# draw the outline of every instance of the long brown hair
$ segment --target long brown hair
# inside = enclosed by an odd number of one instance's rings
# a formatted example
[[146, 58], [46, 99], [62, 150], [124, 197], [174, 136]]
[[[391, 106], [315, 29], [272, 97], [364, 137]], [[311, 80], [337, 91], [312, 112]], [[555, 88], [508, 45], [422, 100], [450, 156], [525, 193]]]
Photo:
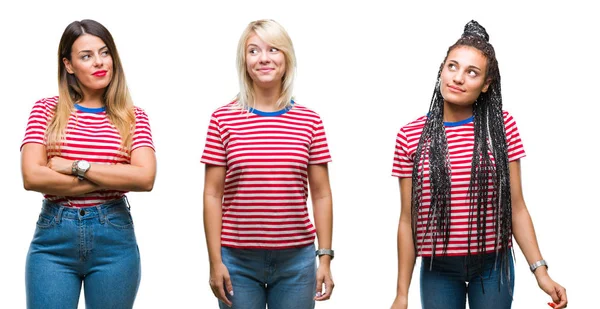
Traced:
[[59, 44], [58, 53], [58, 75], [59, 97], [55, 110], [46, 132], [47, 146], [49, 150], [60, 152], [60, 145], [64, 137], [68, 121], [75, 104], [83, 99], [83, 94], [79, 81], [74, 75], [67, 72], [63, 59], [67, 58], [70, 62], [73, 43], [82, 35], [87, 34], [98, 37], [106, 44], [113, 61], [113, 73], [112, 78], [104, 93], [103, 100], [106, 107], [106, 113], [108, 118], [118, 131], [121, 137], [121, 146], [126, 149], [130, 148], [135, 122], [135, 116], [132, 101], [126, 84], [126, 80], [117, 49], [111, 34], [104, 26], [93, 20], [87, 20], [75, 21], [68, 25], [64, 31]]

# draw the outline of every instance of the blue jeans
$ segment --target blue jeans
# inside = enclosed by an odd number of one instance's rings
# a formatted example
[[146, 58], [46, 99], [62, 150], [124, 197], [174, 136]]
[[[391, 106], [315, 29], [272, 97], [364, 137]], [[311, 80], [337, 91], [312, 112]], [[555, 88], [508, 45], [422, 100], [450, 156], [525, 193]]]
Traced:
[[82, 282], [84, 286], [86, 309], [121, 308], [132, 308], [141, 277], [140, 258], [130, 213], [126, 197], [97, 206], [82, 208], [70, 208], [44, 201], [27, 257], [26, 266], [26, 286], [27, 308], [62, 309], [77, 308]]
[[509, 266], [510, 278], [507, 282], [505, 271], [501, 269], [499, 256], [496, 262], [496, 253], [488, 253], [483, 256], [485, 263], [482, 269], [476, 257], [472, 256], [468, 262], [466, 256], [436, 256], [433, 260], [432, 270], [430, 270], [431, 258], [423, 257], [421, 267], [421, 301], [423, 309], [462, 309], [466, 307], [467, 295], [470, 309], [511, 309], [514, 284], [514, 266], [511, 254], [509, 252]]
[[[314, 297], [316, 292], [316, 267], [315, 246], [312, 244], [299, 248], [270, 250], [266, 249], [242, 249], [221, 247], [222, 261], [228, 269], [233, 287], [234, 296], [226, 295], [232, 301], [234, 309], [264, 309], [268, 303], [268, 309], [312, 309], [315, 305]], [[223, 302], [219, 301], [220, 309], [230, 309]]]

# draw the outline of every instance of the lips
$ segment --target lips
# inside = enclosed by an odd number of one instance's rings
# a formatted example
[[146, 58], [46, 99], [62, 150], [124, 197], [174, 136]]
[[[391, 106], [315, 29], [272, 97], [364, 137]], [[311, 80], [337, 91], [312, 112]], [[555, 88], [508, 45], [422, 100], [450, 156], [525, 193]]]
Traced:
[[274, 68], [259, 68], [258, 71], [261, 72], [265, 73], [270, 72], [274, 70]]
[[464, 90], [459, 87], [451, 85], [446, 86], [451, 90], [449, 91], [456, 92], [465, 92], [465, 90]]
[[107, 72], [106, 70], [101, 70], [94, 72], [92, 75], [99, 77], [101, 77], [106, 76]]

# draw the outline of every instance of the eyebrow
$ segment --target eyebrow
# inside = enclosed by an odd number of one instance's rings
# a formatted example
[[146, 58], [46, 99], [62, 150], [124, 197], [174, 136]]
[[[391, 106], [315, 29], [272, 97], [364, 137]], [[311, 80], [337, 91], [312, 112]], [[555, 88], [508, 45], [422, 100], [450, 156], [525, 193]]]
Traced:
[[[471, 66], [468, 66], [468, 68], [475, 69], [479, 71], [483, 71], [478, 67], [473, 65], [469, 65]], [[461, 64], [458, 61], [454, 60], [451, 59], [451, 60], [448, 61], [456, 64]]]
[[[91, 50], [82, 50], [77, 53], [88, 53], [93, 51]], [[106, 45], [98, 49], [99, 51], [105, 49], [105, 48], [108, 49]]]

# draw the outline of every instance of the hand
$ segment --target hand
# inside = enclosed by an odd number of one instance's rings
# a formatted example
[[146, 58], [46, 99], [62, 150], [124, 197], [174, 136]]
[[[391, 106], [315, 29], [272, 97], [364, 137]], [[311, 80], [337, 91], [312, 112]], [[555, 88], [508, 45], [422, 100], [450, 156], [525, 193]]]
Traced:
[[406, 296], [397, 296], [394, 301], [391, 307], [391, 309], [407, 309], [408, 305], [408, 300]]
[[72, 163], [75, 161], [65, 159], [60, 157], [52, 157], [47, 163], [47, 167], [59, 173], [67, 175], [72, 175]]
[[537, 280], [539, 287], [546, 293], [551, 296], [552, 300], [556, 305], [552, 308], [558, 309], [567, 308], [567, 298], [566, 289], [551, 279], [549, 275], [545, 274], [545, 275], [538, 277]]
[[[326, 263], [320, 263], [319, 268], [318, 266], [316, 277], [317, 281], [316, 292], [314, 300], [318, 301], [322, 301], [330, 299], [334, 285], [330, 269], [330, 265]], [[325, 292], [323, 292], [323, 283], [325, 286]]]
[[230, 276], [227, 267], [222, 263], [215, 265], [211, 265], [210, 270], [210, 278], [209, 283], [212, 291], [215, 296], [216, 297], [230, 307], [232, 306], [232, 302], [228, 299], [226, 295], [226, 291], [231, 296], [235, 295], [234, 294]]

